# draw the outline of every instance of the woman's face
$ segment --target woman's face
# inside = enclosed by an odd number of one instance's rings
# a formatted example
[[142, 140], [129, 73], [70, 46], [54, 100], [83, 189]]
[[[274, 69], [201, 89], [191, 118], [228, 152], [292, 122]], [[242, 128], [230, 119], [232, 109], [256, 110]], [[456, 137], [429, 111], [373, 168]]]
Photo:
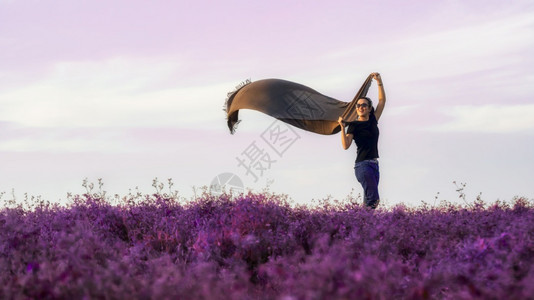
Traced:
[[368, 116], [370, 112], [370, 109], [368, 101], [365, 99], [359, 99], [357, 102], [357, 112], [358, 116]]

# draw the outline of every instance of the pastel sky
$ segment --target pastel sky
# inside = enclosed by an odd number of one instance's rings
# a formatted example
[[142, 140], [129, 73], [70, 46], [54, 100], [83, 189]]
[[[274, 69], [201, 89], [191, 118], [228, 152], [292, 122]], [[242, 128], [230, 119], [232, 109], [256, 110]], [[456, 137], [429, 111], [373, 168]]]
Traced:
[[[370, 72], [381, 72], [388, 100], [380, 124], [380, 196], [386, 205], [432, 203], [447, 200], [461, 203], [453, 181], [466, 184], [466, 200], [472, 202], [480, 192], [484, 201], [510, 200], [515, 196], [534, 197], [534, 3], [530, 0], [506, 1], [277, 1], [74, 1], [0, 0], [0, 192], [5, 192], [3, 199], [22, 198], [25, 192], [52, 201], [63, 201], [68, 193], [84, 193], [83, 178], [93, 182], [102, 177], [107, 193], [124, 195], [137, 187], [144, 193], [153, 193], [152, 180], [172, 178], [182, 197], [191, 197], [195, 188], [209, 185], [216, 176], [227, 171], [238, 176], [249, 190], [260, 191], [268, 185], [273, 192], [284, 193], [299, 203], [330, 197], [341, 200], [362, 193], [353, 171], [356, 146], [343, 151], [339, 135], [324, 136], [294, 128], [300, 138], [270, 165], [257, 182], [236, 161], [252, 143], [270, 151], [260, 137], [275, 120], [256, 111], [241, 111], [238, 131], [230, 136], [222, 108], [227, 93], [245, 79], [279, 78], [298, 82], [339, 100], [350, 101]], [[370, 96], [376, 100], [376, 85], [371, 86]]]

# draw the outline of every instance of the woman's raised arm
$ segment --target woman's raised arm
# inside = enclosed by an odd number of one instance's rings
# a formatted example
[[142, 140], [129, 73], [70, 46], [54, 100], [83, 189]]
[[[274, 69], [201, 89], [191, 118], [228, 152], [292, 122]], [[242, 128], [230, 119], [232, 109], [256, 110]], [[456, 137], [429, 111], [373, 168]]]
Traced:
[[381, 77], [379, 73], [373, 73], [374, 77], [373, 78], [377, 81], [378, 87], [378, 103], [375, 110], [375, 116], [378, 121], [384, 109], [386, 101], [386, 97]]

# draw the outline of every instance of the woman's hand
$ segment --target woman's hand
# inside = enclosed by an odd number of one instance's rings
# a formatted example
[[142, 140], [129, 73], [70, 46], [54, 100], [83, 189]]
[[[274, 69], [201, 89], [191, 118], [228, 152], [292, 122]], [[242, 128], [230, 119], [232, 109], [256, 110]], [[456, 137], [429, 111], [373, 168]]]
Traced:
[[380, 74], [378, 72], [374, 72], [373, 74], [372, 72], [373, 78], [374, 79], [378, 82], [376, 83], [381, 83], [382, 81]]
[[344, 127], [344, 122], [342, 117], [340, 116], [338, 120], [338, 124], [339, 123], [341, 127]]

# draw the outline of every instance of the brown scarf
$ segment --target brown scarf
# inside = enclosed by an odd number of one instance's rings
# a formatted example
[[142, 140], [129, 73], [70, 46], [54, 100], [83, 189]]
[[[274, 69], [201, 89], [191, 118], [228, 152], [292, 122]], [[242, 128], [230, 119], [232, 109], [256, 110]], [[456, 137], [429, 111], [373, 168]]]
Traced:
[[238, 121], [238, 113], [240, 109], [252, 109], [262, 112], [287, 123], [308, 131], [326, 135], [334, 134], [340, 131], [340, 127], [337, 120], [341, 115], [346, 123], [357, 120], [356, 105], [357, 100], [366, 95], [372, 82], [373, 75], [369, 75], [351, 102], [344, 102], [324, 95], [304, 85], [280, 79], [266, 79], [253, 82], [247, 81], [238, 86], [235, 91], [229, 93], [225, 105], [228, 126], [232, 135], [235, 131]]

